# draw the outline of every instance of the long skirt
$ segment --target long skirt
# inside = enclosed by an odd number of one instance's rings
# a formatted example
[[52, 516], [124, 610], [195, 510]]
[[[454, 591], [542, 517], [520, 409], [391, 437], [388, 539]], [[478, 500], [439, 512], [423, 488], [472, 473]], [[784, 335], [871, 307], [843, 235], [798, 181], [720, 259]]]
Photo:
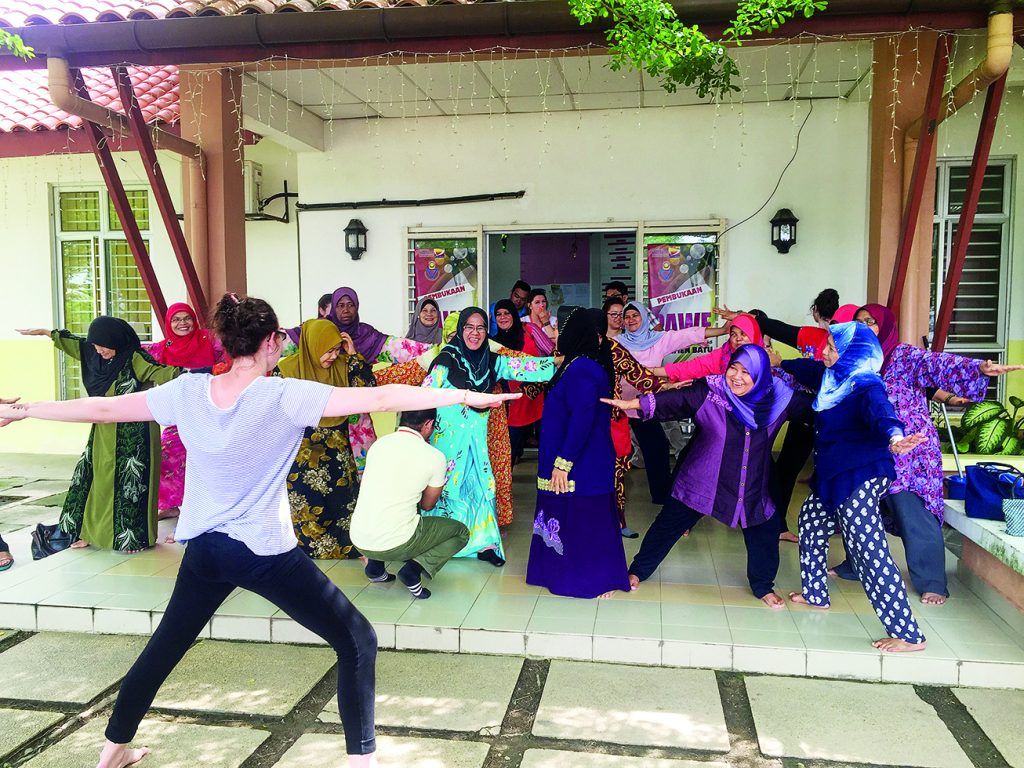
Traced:
[[614, 590], [630, 591], [626, 559], [618, 519], [618, 512], [614, 492], [596, 496], [581, 497], [538, 492], [535, 517], [526, 581], [530, 584], [546, 587], [552, 594], [580, 598], [592, 598]]
[[310, 557], [317, 559], [342, 559], [358, 557], [359, 553], [352, 544], [349, 532], [351, 517], [354, 510], [359, 488], [359, 477], [347, 434], [347, 423], [340, 426], [308, 428], [287, 481], [288, 496], [295, 532], [300, 545]]
[[186, 450], [181, 440], [176, 426], [169, 426], [162, 432], [161, 443], [160, 485], [159, 491], [158, 510], [163, 511], [180, 508], [183, 498], [185, 480]]
[[512, 523], [513, 517], [512, 476], [511, 446], [509, 435], [506, 412], [504, 408], [495, 408], [490, 410], [488, 418], [487, 445], [495, 486], [498, 526], [506, 526]]

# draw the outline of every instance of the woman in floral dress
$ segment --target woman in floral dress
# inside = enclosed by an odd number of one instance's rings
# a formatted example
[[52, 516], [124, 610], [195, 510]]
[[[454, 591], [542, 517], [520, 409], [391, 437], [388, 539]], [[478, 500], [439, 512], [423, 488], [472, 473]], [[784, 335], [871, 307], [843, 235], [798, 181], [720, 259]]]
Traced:
[[[470, 542], [457, 556], [474, 556], [500, 567], [505, 562], [496, 510], [496, 484], [487, 448], [488, 412], [461, 405], [439, 408], [432, 441], [449, 459], [449, 479], [434, 510], [428, 513], [453, 518], [465, 524], [470, 532]], [[508, 357], [492, 353], [487, 342], [488, 318], [483, 309], [471, 307], [461, 312], [454, 336], [432, 363], [424, 387], [468, 389], [477, 392], [493, 392], [499, 381], [542, 382], [550, 380], [555, 370], [552, 358]]]
[[[348, 437], [348, 423], [346, 418], [324, 418], [316, 428], [307, 428], [292, 469], [287, 478], [288, 496], [296, 535], [300, 545], [312, 557], [318, 559], [341, 559], [359, 556], [349, 538], [349, 523], [358, 496], [359, 478]], [[301, 326], [299, 352], [277, 364], [277, 373], [284, 377], [315, 381], [335, 387], [375, 386], [371, 368], [356, 351], [352, 339], [326, 320], [309, 320]]]

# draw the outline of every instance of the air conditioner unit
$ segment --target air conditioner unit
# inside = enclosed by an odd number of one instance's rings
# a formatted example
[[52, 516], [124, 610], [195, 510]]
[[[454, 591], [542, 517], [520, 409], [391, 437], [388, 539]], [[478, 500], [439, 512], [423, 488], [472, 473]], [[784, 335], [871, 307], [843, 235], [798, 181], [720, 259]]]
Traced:
[[243, 161], [244, 202], [246, 215], [257, 214], [261, 213], [260, 203], [263, 198], [262, 187], [262, 165], [253, 161]]

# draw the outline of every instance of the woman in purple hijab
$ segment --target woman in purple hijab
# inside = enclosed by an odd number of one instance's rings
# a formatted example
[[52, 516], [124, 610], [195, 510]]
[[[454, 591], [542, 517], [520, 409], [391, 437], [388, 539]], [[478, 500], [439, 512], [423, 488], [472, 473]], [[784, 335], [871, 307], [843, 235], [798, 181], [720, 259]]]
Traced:
[[753, 594], [771, 608], [782, 609], [786, 604], [773, 588], [779, 564], [778, 525], [772, 520], [775, 508], [768, 491], [772, 446], [782, 425], [787, 420], [807, 422], [812, 418], [813, 395], [793, 391], [787, 384], [773, 376], [769, 356], [762, 347], [748, 343], [733, 352], [725, 373], [694, 382], [691, 387], [645, 395], [629, 401], [606, 401], [622, 410], [639, 409], [643, 419], [670, 420], [692, 417], [698, 429], [686, 447], [673, 480], [671, 496], [647, 532], [629, 570], [632, 589], [652, 575], [678, 540], [707, 515], [729, 526], [742, 529], [747, 551], [747, 576]]

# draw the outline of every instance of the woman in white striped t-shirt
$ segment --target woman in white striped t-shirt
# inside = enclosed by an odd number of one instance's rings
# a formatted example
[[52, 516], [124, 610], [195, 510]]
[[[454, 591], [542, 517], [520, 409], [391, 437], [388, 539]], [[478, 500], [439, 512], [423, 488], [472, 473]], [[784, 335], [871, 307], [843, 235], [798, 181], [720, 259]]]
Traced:
[[160, 686], [234, 587], [249, 589], [276, 604], [292, 618], [330, 643], [338, 655], [339, 704], [351, 766], [372, 766], [375, 743], [373, 718], [376, 640], [372, 626], [297, 545], [286, 492], [286, 477], [306, 429], [324, 418], [379, 411], [400, 411], [465, 404], [476, 408], [493, 407], [518, 395], [493, 395], [448, 389], [429, 389], [396, 385], [373, 388], [336, 388], [316, 382], [265, 376], [278, 362], [286, 337], [272, 308], [264, 300], [226, 295], [219, 303], [212, 325], [235, 364], [225, 375], [190, 374], [144, 393], [56, 402], [0, 405], [0, 427], [28, 417], [59, 421], [106, 423], [152, 421], [177, 427], [189, 457], [176, 539], [188, 544], [164, 618], [122, 684], [107, 730], [98, 768], [122, 768], [143, 758], [149, 750], [127, 748]]

